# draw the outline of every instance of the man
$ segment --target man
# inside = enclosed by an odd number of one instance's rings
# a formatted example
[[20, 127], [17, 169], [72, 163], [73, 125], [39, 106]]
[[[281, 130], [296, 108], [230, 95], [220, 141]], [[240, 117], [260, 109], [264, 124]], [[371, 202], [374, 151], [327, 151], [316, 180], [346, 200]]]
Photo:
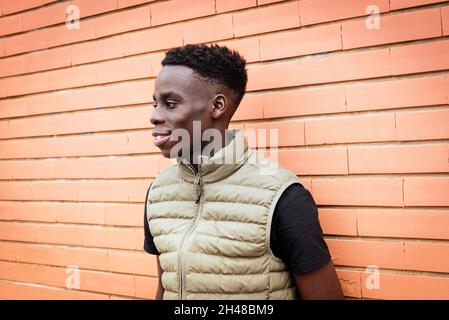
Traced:
[[343, 295], [318, 219], [316, 204], [308, 190], [303, 187], [296, 175], [280, 166], [271, 172], [258, 159], [240, 130], [227, 130], [230, 121], [244, 95], [247, 81], [246, 62], [238, 53], [217, 45], [187, 45], [167, 52], [154, 85], [154, 110], [150, 119], [156, 144], [165, 158], [176, 158], [176, 163], [160, 173], [148, 190], [145, 211], [145, 251], [157, 255], [159, 285], [155, 299], [340, 299]]

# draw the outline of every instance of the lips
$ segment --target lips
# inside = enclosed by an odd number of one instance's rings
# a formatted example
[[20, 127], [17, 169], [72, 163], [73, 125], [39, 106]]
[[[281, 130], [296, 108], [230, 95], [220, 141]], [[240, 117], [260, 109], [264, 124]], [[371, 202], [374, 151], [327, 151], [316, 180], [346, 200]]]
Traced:
[[154, 132], [151, 134], [155, 137], [154, 141], [154, 145], [159, 147], [168, 141], [169, 141], [170, 136], [170, 132]]

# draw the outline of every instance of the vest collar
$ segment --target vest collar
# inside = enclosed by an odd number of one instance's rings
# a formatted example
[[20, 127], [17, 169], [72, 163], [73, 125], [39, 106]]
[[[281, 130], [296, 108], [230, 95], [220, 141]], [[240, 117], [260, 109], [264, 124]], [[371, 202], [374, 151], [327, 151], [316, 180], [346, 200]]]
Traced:
[[246, 139], [240, 129], [226, 129], [225, 133], [227, 136], [225, 141], [229, 141], [228, 144], [219, 150], [211, 157], [204, 155], [198, 155], [198, 174], [190, 162], [183, 158], [177, 157], [176, 159], [179, 169], [179, 173], [185, 181], [194, 182], [195, 176], [197, 173], [204, 182], [211, 182], [223, 179], [239, 169], [248, 159], [253, 153], [252, 149], [250, 148]]

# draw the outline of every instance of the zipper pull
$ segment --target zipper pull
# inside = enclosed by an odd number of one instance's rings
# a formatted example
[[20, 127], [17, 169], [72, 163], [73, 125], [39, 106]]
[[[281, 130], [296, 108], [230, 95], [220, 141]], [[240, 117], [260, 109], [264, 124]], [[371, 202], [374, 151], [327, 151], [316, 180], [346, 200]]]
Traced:
[[195, 174], [194, 182], [197, 195], [197, 198], [195, 202], [197, 204], [199, 201], [201, 197], [203, 189], [202, 176], [201, 168], [202, 166], [202, 158], [200, 158], [200, 162], [198, 165], [198, 170]]
[[199, 201], [202, 194], [202, 180], [200, 175], [198, 173], [195, 177], [194, 181], [197, 197], [196, 202], [195, 200], [196, 205]]

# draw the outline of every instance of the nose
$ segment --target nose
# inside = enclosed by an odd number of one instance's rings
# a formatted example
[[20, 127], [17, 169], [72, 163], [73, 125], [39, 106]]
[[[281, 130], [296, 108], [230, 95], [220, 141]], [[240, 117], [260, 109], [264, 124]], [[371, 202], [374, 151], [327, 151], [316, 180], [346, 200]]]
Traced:
[[157, 105], [153, 110], [153, 111], [150, 117], [150, 122], [154, 125], [156, 125], [164, 122], [164, 120], [161, 114], [161, 111], [159, 107]]

